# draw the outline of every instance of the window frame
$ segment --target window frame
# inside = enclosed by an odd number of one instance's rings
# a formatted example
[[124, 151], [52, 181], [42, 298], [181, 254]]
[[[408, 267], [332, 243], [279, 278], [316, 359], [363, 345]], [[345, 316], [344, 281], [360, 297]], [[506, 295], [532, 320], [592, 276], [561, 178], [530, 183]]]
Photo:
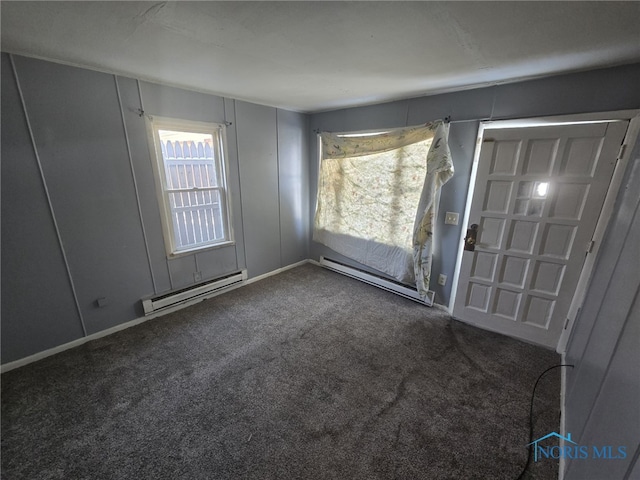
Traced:
[[[195, 253], [219, 248], [235, 244], [233, 228], [228, 174], [229, 165], [225, 123], [204, 122], [157, 116], [146, 116], [146, 122], [148, 139], [157, 197], [167, 258], [175, 258]], [[222, 213], [222, 225], [224, 237], [222, 240], [197, 244], [186, 248], [178, 248], [175, 233], [169, 194], [176, 193], [176, 189], [170, 190], [168, 186], [165, 162], [162, 153], [159, 130], [170, 130], [189, 133], [208, 134], [212, 135], [215, 145], [214, 163], [217, 170], [219, 186], [213, 187], [206, 187], [206, 190], [219, 191], [220, 206]], [[196, 191], [205, 189], [193, 189]]]

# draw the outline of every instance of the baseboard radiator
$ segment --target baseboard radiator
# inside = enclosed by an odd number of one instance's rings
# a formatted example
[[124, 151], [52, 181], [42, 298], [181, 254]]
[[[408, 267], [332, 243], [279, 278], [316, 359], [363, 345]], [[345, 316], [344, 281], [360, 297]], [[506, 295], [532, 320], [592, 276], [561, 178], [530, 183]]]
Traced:
[[225, 276], [179, 290], [155, 296], [150, 298], [142, 299], [142, 303], [145, 315], [150, 315], [160, 311], [206, 299], [219, 294], [228, 289], [247, 280], [247, 271], [243, 270]]
[[322, 256], [320, 258], [320, 265], [326, 268], [342, 274], [359, 280], [415, 301], [421, 304], [429, 306], [433, 306], [435, 292], [429, 291], [426, 300], [421, 299], [417, 291], [407, 286], [393, 281], [338, 262]]

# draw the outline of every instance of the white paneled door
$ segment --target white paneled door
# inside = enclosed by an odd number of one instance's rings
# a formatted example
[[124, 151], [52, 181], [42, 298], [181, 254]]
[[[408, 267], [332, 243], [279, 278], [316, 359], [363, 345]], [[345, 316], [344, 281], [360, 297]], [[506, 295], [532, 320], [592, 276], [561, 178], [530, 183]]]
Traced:
[[484, 130], [468, 223], [478, 225], [475, 251], [464, 251], [461, 264], [453, 312], [453, 317], [499, 332], [550, 347], [556, 348], [586, 256], [592, 247], [591, 242], [628, 124], [625, 120], [609, 122]]

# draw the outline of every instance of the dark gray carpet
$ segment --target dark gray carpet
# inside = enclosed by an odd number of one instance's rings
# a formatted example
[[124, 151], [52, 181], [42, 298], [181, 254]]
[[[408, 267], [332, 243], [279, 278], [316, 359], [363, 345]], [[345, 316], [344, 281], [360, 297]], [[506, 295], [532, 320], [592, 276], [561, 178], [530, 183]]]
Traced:
[[[306, 265], [2, 375], [2, 479], [516, 479], [527, 458], [529, 396], [538, 375], [546, 368], [559, 362], [559, 357], [552, 352], [452, 321], [446, 314], [312, 265]], [[559, 429], [559, 369], [540, 382], [536, 402], [536, 435]], [[557, 479], [557, 464], [547, 460], [533, 464], [528, 478]]]

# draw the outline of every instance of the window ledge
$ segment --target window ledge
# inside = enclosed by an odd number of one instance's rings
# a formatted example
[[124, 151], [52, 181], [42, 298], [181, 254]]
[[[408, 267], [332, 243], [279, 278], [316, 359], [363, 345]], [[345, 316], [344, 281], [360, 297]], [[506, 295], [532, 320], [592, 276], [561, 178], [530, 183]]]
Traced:
[[229, 246], [235, 245], [236, 241], [231, 240], [211, 245], [205, 245], [192, 248], [168, 254], [167, 258], [170, 260], [173, 259], [202, 252], [221, 248]]

